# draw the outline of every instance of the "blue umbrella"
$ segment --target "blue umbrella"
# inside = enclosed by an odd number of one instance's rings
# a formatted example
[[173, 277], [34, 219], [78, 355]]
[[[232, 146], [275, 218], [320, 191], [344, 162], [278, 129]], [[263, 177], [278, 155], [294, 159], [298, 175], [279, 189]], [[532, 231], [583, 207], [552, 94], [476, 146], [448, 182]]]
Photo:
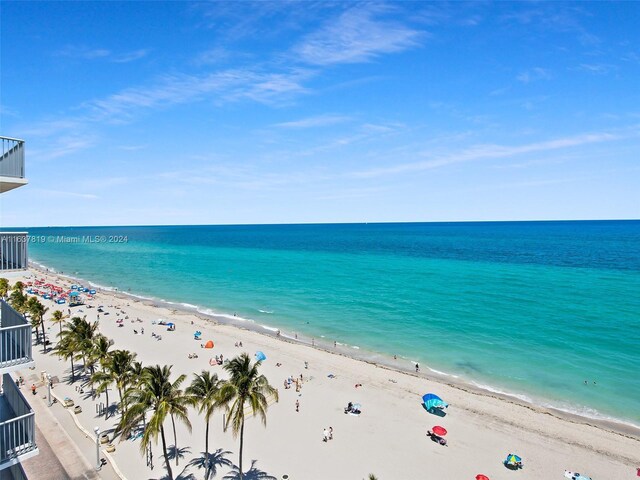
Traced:
[[255, 355], [256, 360], [261, 361], [267, 360], [265, 359], [267, 358], [266, 356], [262, 351], [257, 351]]
[[431, 410], [433, 408], [444, 408], [448, 407], [448, 404], [442, 400], [439, 396], [431, 393], [426, 393], [422, 398], [424, 404], [427, 410]]

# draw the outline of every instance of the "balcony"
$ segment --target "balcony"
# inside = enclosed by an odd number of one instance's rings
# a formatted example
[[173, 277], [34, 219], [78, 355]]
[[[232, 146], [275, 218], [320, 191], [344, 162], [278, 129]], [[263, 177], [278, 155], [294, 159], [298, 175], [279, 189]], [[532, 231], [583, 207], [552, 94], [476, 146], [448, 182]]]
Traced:
[[9, 374], [4, 374], [2, 378], [2, 395], [0, 395], [0, 471], [13, 466], [19, 462], [38, 454], [35, 436], [35, 416], [33, 411]]
[[32, 328], [30, 323], [23, 316], [18, 313], [7, 303], [3, 300], [0, 300], [0, 372], [6, 373], [33, 366], [35, 364], [32, 355]]
[[24, 185], [28, 183], [25, 177], [25, 168], [24, 141], [8, 137], [4, 137], [0, 136], [0, 194]]
[[27, 232], [0, 232], [0, 273], [19, 270], [26, 270], [28, 267], [27, 239]]

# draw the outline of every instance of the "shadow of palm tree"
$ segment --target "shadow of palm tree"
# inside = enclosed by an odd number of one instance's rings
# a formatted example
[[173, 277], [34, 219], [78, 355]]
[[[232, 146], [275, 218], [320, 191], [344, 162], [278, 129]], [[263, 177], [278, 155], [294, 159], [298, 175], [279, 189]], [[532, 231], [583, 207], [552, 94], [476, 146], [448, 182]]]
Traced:
[[208, 463], [210, 469], [209, 476], [205, 476], [205, 480], [215, 477], [218, 473], [219, 467], [228, 467], [233, 465], [231, 461], [225, 457], [232, 453], [219, 448], [214, 452], [210, 452], [208, 458], [208, 462], [205, 458], [205, 452], [200, 452], [201, 456], [193, 459], [188, 465], [197, 467], [199, 469], [206, 469]]
[[[175, 476], [175, 480], [197, 480], [197, 478], [194, 474], [187, 471], [188, 467], [187, 465], [180, 473]], [[150, 478], [149, 480], [169, 480], [169, 476], [168, 475], [164, 475], [164, 476], [154, 479]]]
[[[243, 473], [243, 480], [277, 480], [277, 478], [262, 471], [256, 468], [257, 460], [252, 460], [251, 467], [247, 472]], [[234, 465], [231, 472], [224, 476], [222, 480], [240, 480], [240, 474], [238, 466]]]
[[184, 459], [185, 455], [191, 453], [190, 448], [191, 447], [187, 447], [177, 448], [173, 445], [168, 448], [168, 458], [172, 460], [176, 458], [176, 454], [177, 455], [179, 459]]

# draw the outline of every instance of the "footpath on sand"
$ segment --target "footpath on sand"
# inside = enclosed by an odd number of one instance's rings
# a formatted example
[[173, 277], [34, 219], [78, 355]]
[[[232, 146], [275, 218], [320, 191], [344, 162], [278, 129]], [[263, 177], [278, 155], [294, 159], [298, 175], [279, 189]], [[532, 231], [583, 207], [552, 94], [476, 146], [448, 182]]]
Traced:
[[[27, 478], [43, 480], [77, 480], [81, 479], [92, 480], [96, 479], [113, 480], [121, 480], [109, 463], [103, 464], [100, 471], [95, 471], [95, 439], [87, 437], [85, 433], [79, 430], [69, 412], [58, 401], [49, 408], [47, 390], [34, 369], [17, 373], [25, 378], [25, 385], [22, 389], [35, 413], [36, 423], [36, 439], [39, 450], [39, 454], [22, 463]], [[36, 384], [37, 394], [33, 396], [26, 386]]]

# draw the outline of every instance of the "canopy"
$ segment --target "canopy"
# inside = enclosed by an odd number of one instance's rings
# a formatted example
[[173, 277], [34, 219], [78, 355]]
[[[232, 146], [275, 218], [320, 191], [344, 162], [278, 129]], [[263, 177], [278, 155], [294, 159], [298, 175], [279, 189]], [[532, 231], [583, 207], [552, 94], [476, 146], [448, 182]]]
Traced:
[[267, 358], [266, 356], [262, 351], [257, 351], [255, 355], [256, 360], [261, 361], [267, 360], [265, 359]]
[[438, 396], [432, 393], [426, 393], [422, 398], [424, 404], [427, 410], [434, 408], [445, 408], [449, 405], [445, 402]]
[[78, 297], [79, 295], [79, 293], [77, 292], [72, 292], [68, 295], [71, 297]]
[[167, 326], [171, 326], [169, 327], [174, 326], [175, 326], [175, 324], [171, 322], [170, 322], [165, 325]]
[[505, 462], [507, 464], [514, 465], [518, 463], [522, 462], [522, 458], [514, 454], [509, 454], [506, 459]]
[[435, 434], [440, 436], [444, 436], [447, 434], [447, 430], [444, 427], [440, 426], [434, 426], [432, 430]]
[[211, 340], [210, 340], [205, 344], [205, 348], [212, 349], [210, 348], [214, 348], [214, 342]]
[[491, 480], [486, 475], [482, 474], [479, 474], [475, 476], [476, 480]]

